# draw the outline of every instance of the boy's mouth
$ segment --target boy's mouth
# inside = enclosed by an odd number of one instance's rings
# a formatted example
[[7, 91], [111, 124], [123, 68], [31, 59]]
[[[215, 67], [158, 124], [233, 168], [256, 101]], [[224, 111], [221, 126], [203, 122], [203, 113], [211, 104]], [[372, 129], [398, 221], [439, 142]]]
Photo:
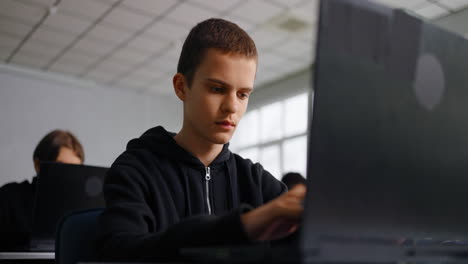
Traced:
[[214, 122], [218, 125], [224, 126], [227, 127], [235, 127], [236, 125], [234, 123], [227, 120], [222, 120], [224, 121]]

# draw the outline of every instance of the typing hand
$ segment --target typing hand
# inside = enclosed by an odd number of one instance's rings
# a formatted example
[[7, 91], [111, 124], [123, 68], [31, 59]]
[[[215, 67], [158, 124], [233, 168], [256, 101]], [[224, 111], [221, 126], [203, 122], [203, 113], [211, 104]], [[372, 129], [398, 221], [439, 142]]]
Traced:
[[305, 196], [306, 190], [304, 185], [299, 184], [286, 193], [271, 201], [270, 202], [242, 215], [241, 220], [249, 237], [254, 240], [273, 240], [285, 237], [296, 231], [303, 211], [302, 202]]

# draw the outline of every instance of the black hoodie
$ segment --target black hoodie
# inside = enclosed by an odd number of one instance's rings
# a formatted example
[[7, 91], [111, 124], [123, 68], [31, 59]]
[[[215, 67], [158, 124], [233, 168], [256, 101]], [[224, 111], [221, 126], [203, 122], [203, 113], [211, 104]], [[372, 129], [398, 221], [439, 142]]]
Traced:
[[226, 143], [221, 152], [209, 166], [205, 167], [201, 161], [178, 145], [173, 138], [175, 134], [167, 132], [163, 127], [155, 127], [144, 133], [140, 138], [131, 140], [127, 146], [127, 150], [119, 156], [108, 171], [104, 187], [104, 193], [107, 205], [99, 220], [99, 235], [100, 255], [103, 260], [128, 260], [132, 261], [147, 260], [177, 260], [179, 248], [198, 246], [245, 243], [249, 241], [240, 220], [241, 213], [264, 204], [286, 191], [286, 187], [261, 166], [230, 152]]

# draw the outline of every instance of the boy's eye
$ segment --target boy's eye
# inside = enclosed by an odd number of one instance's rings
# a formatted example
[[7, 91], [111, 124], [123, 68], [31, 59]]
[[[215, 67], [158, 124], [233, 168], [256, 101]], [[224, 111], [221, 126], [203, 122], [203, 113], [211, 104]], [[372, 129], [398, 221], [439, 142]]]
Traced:
[[224, 92], [224, 88], [218, 87], [211, 87], [211, 90], [214, 92], [219, 93], [223, 93]]
[[239, 93], [239, 97], [243, 99], [247, 99], [249, 96], [249, 94], [247, 93]]

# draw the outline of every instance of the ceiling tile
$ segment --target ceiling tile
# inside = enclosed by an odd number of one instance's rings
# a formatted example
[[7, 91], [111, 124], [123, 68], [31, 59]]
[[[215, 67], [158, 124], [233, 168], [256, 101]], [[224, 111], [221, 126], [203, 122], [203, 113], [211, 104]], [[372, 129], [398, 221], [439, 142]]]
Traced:
[[165, 74], [165, 73], [158, 71], [151, 71], [146, 68], [147, 67], [143, 67], [131, 73], [129, 77], [134, 78], [140, 78], [148, 80], [153, 80], [159, 78]]
[[103, 43], [95, 40], [90, 39], [85, 37], [85, 38], [81, 39], [74, 45], [73, 49], [82, 52], [93, 54], [96, 56], [103, 56], [110, 52], [110, 51], [116, 47], [115, 43], [111, 44], [107, 43]]
[[8, 34], [4, 34], [0, 33], [0, 50], [2, 50], [6, 49], [10, 51], [18, 46], [22, 39]]
[[434, 19], [447, 14], [449, 13], [449, 11], [443, 8], [438, 5], [430, 3], [425, 4], [425, 5], [418, 9], [414, 10], [415, 13], [428, 19]]
[[[277, 4], [285, 7], [289, 7], [289, 8], [297, 6], [299, 3], [304, 2], [304, 0], [271, 0], [271, 2], [273, 2]], [[305, 1], [310, 1], [311, 0], [307, 0]]]
[[0, 16], [0, 33], [7, 33], [11, 35], [23, 38], [24, 37], [32, 30], [33, 26], [31, 25], [24, 24], [14, 20], [6, 18], [7, 17]]
[[[146, 33], [166, 40], [168, 40], [181, 39], [186, 37], [188, 34], [191, 27], [174, 23], [169, 21], [170, 20], [161, 20], [163, 21], [159, 21], [146, 30], [145, 35]], [[167, 33], [170, 32], [170, 34]]]
[[93, 22], [89, 20], [80, 19], [73, 16], [66, 15], [60, 12], [50, 16], [44, 21], [44, 25], [48, 27], [64, 31], [73, 34], [80, 34], [86, 30]]
[[89, 31], [87, 35], [88, 37], [101, 41], [105, 43], [114, 43], [115, 46], [125, 41], [131, 37], [131, 33], [127, 31], [119, 30], [113, 28], [102, 24], [98, 24]]
[[139, 30], [151, 22], [152, 18], [150, 17], [135, 13], [126, 8], [122, 7], [117, 7], [110, 12], [103, 20], [103, 23], [108, 23], [119, 27], [125, 30], [132, 32]]
[[231, 14], [238, 16], [248, 21], [252, 21], [256, 23], [262, 23], [277, 15], [281, 13], [284, 9], [266, 1], [260, 0], [249, 0], [240, 5], [232, 10]]
[[171, 0], [136, 0], [138, 1], [132, 0], [127, 0], [123, 2], [123, 5], [126, 6], [133, 8], [145, 13], [148, 13], [154, 17], [161, 15], [167, 12], [168, 9], [172, 6], [178, 2]]
[[28, 5], [39, 6], [43, 8], [45, 8], [53, 6], [56, 1], [56, 0], [18, 0], [24, 3]]
[[39, 42], [45, 44], [58, 47], [63, 47], [69, 45], [76, 37], [76, 35], [66, 33], [62, 33], [49, 29], [45, 27], [39, 27], [34, 33], [31, 37], [30, 40], [31, 41]]
[[148, 65], [144, 65], [146, 66], [140, 68], [132, 73], [138, 75], [145, 76], [151, 80], [159, 78], [167, 73], [164, 72], [159, 70], [155, 70], [151, 69]]
[[101, 2], [94, 0], [78, 0], [80, 1], [72, 0], [62, 0], [58, 8], [58, 13], [63, 13], [68, 15], [72, 14], [81, 16], [85, 18], [88, 18], [90, 22], [94, 21], [102, 15], [106, 11], [110, 8], [109, 4]]
[[110, 5], [114, 4], [122, 0], [96, 0], [96, 1], [104, 3]]
[[253, 39], [258, 49], [259, 48], [266, 48], [275, 47], [277, 43], [282, 42], [283, 42], [289, 39], [289, 35], [286, 33], [282, 31], [273, 31], [268, 28], [262, 28], [260, 29], [253, 31], [255, 32], [250, 33], [251, 38]]
[[282, 65], [278, 65], [276, 68], [277, 71], [285, 75], [288, 75], [305, 69], [308, 67], [310, 67], [311, 63], [306, 63], [302, 61], [300, 61], [289, 59], [290, 60], [285, 60], [283, 64]]
[[209, 18], [216, 17], [218, 14], [213, 11], [209, 11], [199, 6], [184, 2], [183, 2], [167, 14], [167, 18], [177, 21], [189, 26], [190, 28], [194, 26], [198, 23]]
[[44, 57], [37, 54], [26, 53], [24, 52], [18, 52], [14, 57], [12, 61], [13, 64], [29, 67], [34, 68], [41, 68], [45, 66], [48, 63], [49, 59]]
[[16, 0], [1, 0], [0, 9], [0, 14], [7, 17], [21, 17], [21, 20], [27, 21], [34, 24], [38, 22], [46, 12], [46, 9], [40, 8], [35, 7]]
[[0, 62], [2, 62], [2, 63], [7, 60], [11, 53], [13, 49], [14, 48], [4, 48], [0, 46]]
[[242, 1], [240, 0], [218, 0], [214, 1], [198, 0], [190, 0], [191, 3], [198, 5], [203, 8], [206, 8], [214, 10], [220, 12], [224, 12], [229, 10], [240, 3]]
[[20, 52], [24, 52], [36, 54], [41, 54], [43, 55], [51, 58], [56, 56], [61, 50], [61, 48], [59, 48], [41, 43], [42, 42], [35, 41], [30, 39], [29, 41], [25, 42], [23, 46], [21, 47]]
[[316, 24], [318, 20], [319, 6], [319, 0], [311, 0], [303, 2], [290, 10], [290, 11], [293, 16], [294, 17], [304, 21], [312, 25]]
[[271, 52], [265, 52], [259, 55], [259, 64], [263, 65], [267, 67], [273, 67], [271, 66], [281, 65], [285, 60], [285, 58], [280, 56], [278, 56]]
[[279, 54], [284, 55], [290, 57], [299, 56], [305, 53], [310, 53], [312, 49], [312, 45], [303, 41], [296, 40], [292, 40], [286, 41], [278, 45], [275, 48], [271, 49]]
[[222, 17], [222, 18], [227, 20], [236, 24], [245, 31], [248, 32], [252, 30], [254, 30], [257, 25], [255, 23], [247, 21], [234, 15], [230, 14], [229, 15]]
[[372, 1], [378, 2], [384, 5], [392, 7], [403, 8], [410, 9], [418, 7], [427, 2], [426, 0], [374, 0]]
[[147, 56], [151, 56], [154, 53], [156, 53], [167, 47], [169, 43], [165, 41], [147, 37], [143, 35], [139, 35], [126, 44], [128, 45], [127, 46], [140, 51], [143, 53], [147, 54]]
[[454, 11], [462, 9], [468, 6], [468, 0], [439, 0], [438, 2]]

